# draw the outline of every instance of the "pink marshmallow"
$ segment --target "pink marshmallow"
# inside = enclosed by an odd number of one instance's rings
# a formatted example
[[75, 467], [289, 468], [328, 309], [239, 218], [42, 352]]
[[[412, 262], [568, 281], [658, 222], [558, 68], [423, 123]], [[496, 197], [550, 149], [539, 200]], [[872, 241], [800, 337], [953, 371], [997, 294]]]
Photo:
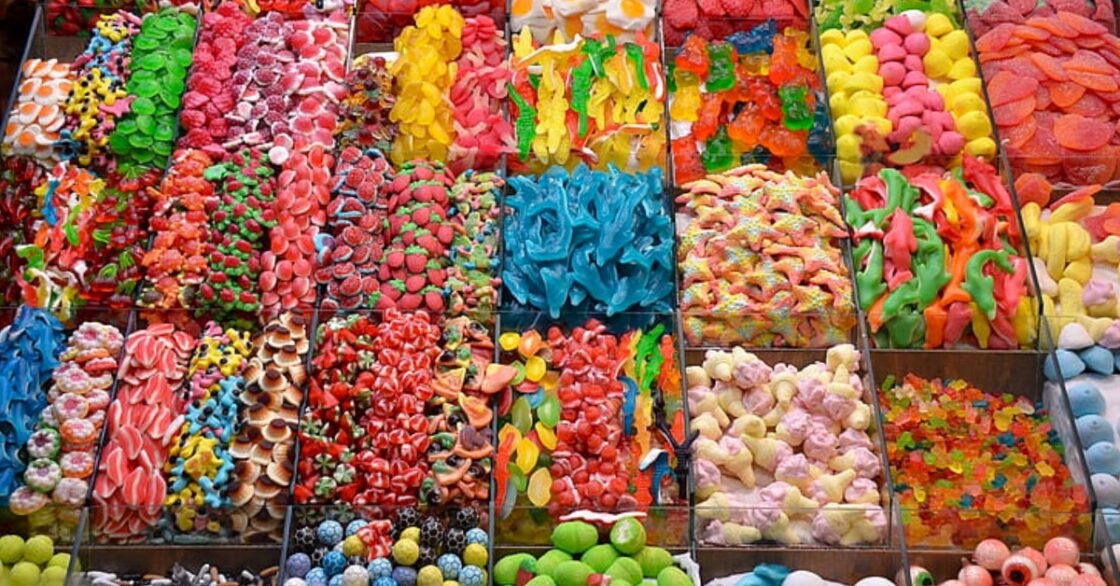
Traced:
[[828, 412], [830, 417], [835, 421], [840, 422], [844, 421], [856, 408], [858, 402], [852, 399], [848, 399], [836, 394], [830, 393], [825, 399], [825, 408]]
[[881, 62], [879, 70], [879, 74], [882, 78], [885, 86], [898, 86], [903, 80], [906, 74], [906, 70], [902, 63], [895, 61]]
[[912, 55], [923, 56], [929, 51], [931, 43], [927, 35], [920, 32], [915, 32], [906, 36], [904, 43], [906, 51]]
[[947, 155], [956, 155], [961, 151], [965, 143], [964, 137], [959, 133], [955, 131], [945, 131], [938, 139], [937, 144], [942, 154]]
[[883, 95], [886, 100], [890, 105], [892, 97], [896, 97], [902, 94], [901, 88], [897, 86], [885, 86], [883, 90]]
[[790, 444], [795, 446], [800, 445], [812, 430], [812, 427], [810, 415], [800, 408], [793, 408], [783, 415], [780, 424], [785, 433], [788, 437]]
[[842, 454], [854, 448], [859, 447], [870, 449], [872, 445], [870, 438], [866, 432], [859, 430], [849, 428], [844, 430], [839, 436], [839, 449]]
[[915, 115], [922, 115], [925, 109], [922, 103], [918, 100], [909, 97], [899, 101], [893, 109], [897, 114], [900, 117]]
[[907, 17], [903, 15], [896, 15], [886, 20], [884, 23], [886, 27], [903, 37], [907, 36], [913, 32], [913, 25]]
[[844, 492], [844, 499], [848, 502], [854, 502], [860, 500], [868, 494], [878, 491], [877, 483], [871, 480], [863, 478], [856, 478]]
[[940, 93], [930, 90], [924, 93], [923, 101], [928, 109], [936, 111], [941, 111], [945, 110], [945, 105], [944, 100]]
[[819, 428], [813, 431], [805, 440], [802, 447], [804, 454], [810, 458], [823, 461], [827, 461], [836, 455], [836, 451], [838, 443], [838, 438], [827, 430]]
[[870, 39], [873, 46], [877, 49], [889, 45], [903, 45], [903, 38], [893, 31], [884, 27], [877, 29], [870, 34]]
[[900, 45], [885, 45], [877, 51], [877, 54], [880, 64], [891, 61], [900, 61], [904, 60], [907, 54], [905, 49]]
[[921, 57], [916, 55], [908, 54], [903, 61], [904, 66], [909, 70], [918, 71], [924, 71], [924, 63]]
[[801, 485], [808, 482], [812, 479], [809, 462], [803, 454], [795, 454], [783, 459], [777, 466], [775, 470], [775, 477], [779, 479]]
[[928, 77], [923, 72], [915, 70], [912, 70], [907, 73], [902, 83], [902, 88], [908, 88], [917, 86], [920, 87], [927, 87], [929, 83]]

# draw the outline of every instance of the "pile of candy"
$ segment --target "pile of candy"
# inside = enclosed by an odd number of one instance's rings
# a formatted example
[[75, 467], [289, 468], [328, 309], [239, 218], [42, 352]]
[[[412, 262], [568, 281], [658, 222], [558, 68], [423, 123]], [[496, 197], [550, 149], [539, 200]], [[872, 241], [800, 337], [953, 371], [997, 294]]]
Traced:
[[4, 157], [0, 165], [0, 303], [11, 308], [19, 303], [23, 296], [22, 284], [18, 278], [21, 274], [23, 262], [20, 252], [23, 245], [33, 242], [35, 231], [31, 221], [37, 207], [35, 188], [41, 181], [44, 174], [43, 169], [35, 162], [25, 157]]
[[[555, 527], [550, 537], [552, 548], [537, 557], [529, 553], [519, 553], [506, 556], [495, 562], [493, 581], [500, 586], [512, 586], [516, 584], [642, 584], [644, 578], [661, 586], [688, 586], [694, 584], [693, 578], [676, 566], [672, 557], [665, 549], [647, 544], [647, 533], [643, 523], [643, 513], [620, 516], [614, 523], [600, 519], [593, 519], [599, 526], [583, 520], [575, 520], [562, 523]], [[609, 515], [604, 515], [603, 519], [615, 519]]]
[[554, 319], [563, 311], [604, 313], [610, 315], [628, 311], [660, 312], [670, 309], [672, 301], [673, 224], [662, 195], [662, 176], [659, 167], [647, 173], [627, 174], [611, 166], [609, 172], [591, 171], [581, 163], [570, 175], [563, 167], [553, 166], [540, 178], [520, 176], [509, 179], [514, 192], [505, 199], [507, 213], [503, 229], [505, 249], [503, 284], [518, 306], [548, 312]]
[[1120, 259], [1120, 232], [1112, 222], [1120, 206], [1104, 208], [1095, 205], [1093, 197], [1100, 187], [1082, 188], [1051, 203], [1051, 187], [1044, 177], [1024, 173], [1016, 184], [1025, 188], [1019, 197], [1024, 202], [1021, 212], [1042, 299], [1043, 316], [1057, 347], [1086, 353], [1084, 362], [1095, 371], [1104, 370], [1104, 374], [1112, 374], [1113, 364], [1102, 364], [1102, 357], [1111, 357], [1110, 349], [1120, 347], [1120, 321], [1116, 312], [1117, 298], [1116, 266]]
[[[1061, 535], [1039, 543], [1039, 548], [1022, 547], [1013, 551], [1003, 540], [991, 538], [985, 539], [976, 544], [970, 560], [962, 558], [962, 566], [955, 580], [944, 581], [942, 585], [955, 582], [970, 586], [1000, 582], [1010, 584], [1027, 584], [1038, 581], [1073, 584], [1081, 586], [1102, 586], [1106, 583], [1095, 563], [1082, 561], [1080, 548], [1075, 540]], [[933, 575], [920, 566], [912, 566], [910, 572], [929, 581], [913, 583], [933, 583]]]
[[509, 91], [511, 104], [509, 115], [516, 130], [516, 157], [508, 161], [512, 170], [539, 173], [554, 166], [572, 167], [580, 161], [602, 171], [612, 166], [631, 171], [645, 170], [664, 165], [666, 156], [664, 108], [667, 92], [659, 45], [640, 33], [633, 42], [621, 42], [610, 35], [604, 40], [578, 38], [568, 43], [539, 44], [534, 42], [530, 30], [526, 29], [514, 37], [512, 62], [513, 78]]
[[0, 331], [0, 372], [10, 373], [14, 376], [4, 378], [3, 391], [8, 406], [0, 414], [0, 448], [0, 498], [11, 497], [19, 487], [21, 476], [27, 468], [27, 462], [20, 456], [20, 452], [32, 438], [38, 421], [48, 402], [47, 387], [60, 363], [60, 357], [65, 349], [62, 324], [47, 311], [21, 306], [12, 324]]
[[656, 2], [648, 0], [595, 0], [588, 2], [571, 2], [564, 0], [526, 0], [512, 3], [510, 18], [511, 30], [516, 34], [529, 29], [537, 42], [546, 43], [558, 38], [562, 41], [572, 41], [578, 36], [589, 37], [596, 34], [613, 35], [622, 39], [632, 39], [638, 32], [652, 37], [657, 8]]
[[210, 211], [218, 206], [213, 184], [204, 175], [213, 165], [213, 161], [203, 150], [181, 151], [175, 156], [158, 189], [147, 190], [154, 200], [153, 214], [149, 224], [154, 237], [148, 250], [138, 261], [145, 271], [145, 284], [137, 300], [142, 307], [160, 309], [200, 308], [205, 302], [197, 296], [201, 285], [209, 280], [210, 272], [209, 257], [216, 252], [216, 245], [210, 241]]
[[80, 584], [90, 583], [99, 586], [151, 586], [167, 584], [199, 586], [221, 586], [235, 583], [239, 586], [273, 586], [277, 583], [275, 577], [279, 569], [276, 565], [258, 572], [244, 569], [232, 572], [223, 571], [218, 565], [207, 563], [200, 566], [195, 573], [177, 562], [165, 575], [147, 572], [142, 579], [137, 580], [135, 574], [108, 572], [93, 570], [81, 572], [77, 578]]
[[17, 101], [9, 115], [7, 128], [4, 133], [2, 146], [4, 154], [32, 158], [45, 167], [50, 167], [58, 162], [58, 155], [53, 147], [66, 120], [64, 108], [72, 87], [72, 81], [69, 64], [61, 63], [54, 59], [45, 61], [38, 59], [27, 59], [22, 68], [22, 74]]
[[1010, 349], [1035, 341], [1036, 307], [1027, 294], [1027, 260], [1017, 252], [1023, 244], [1010, 195], [992, 166], [965, 154], [961, 174], [944, 174], [919, 169], [904, 169], [903, 173], [888, 168], [861, 180], [844, 199], [847, 224], [853, 229], [857, 295], [878, 346], [897, 348], [950, 348], [961, 344], [983, 348]]
[[1116, 32], [1115, 8], [1112, 2], [1105, 0], [1042, 0], [1034, 2], [1015, 2], [1008, 0], [965, 0], [964, 4], [969, 26], [976, 37], [980, 37], [999, 25], [1007, 23], [1021, 24], [1033, 17], [1050, 17], [1058, 11], [1066, 11], [1092, 20], [1106, 27], [1112, 33]]
[[814, 6], [815, 19], [821, 31], [827, 31], [833, 29], [842, 29], [846, 31], [861, 29], [868, 31], [882, 26], [887, 19], [907, 11], [921, 12], [929, 16], [939, 14], [948, 17], [954, 21], [958, 21], [957, 4], [949, 0], [917, 0], [905, 2], [894, 0], [824, 0]]
[[[1094, 379], [1090, 377], [1072, 378], [1066, 392], [1071, 408], [1071, 413], [1075, 418], [1075, 426], [1080, 443], [1084, 450], [1084, 459], [1090, 473], [1095, 495], [1101, 504], [1114, 508], [1120, 505], [1117, 501], [1120, 496], [1120, 458], [1116, 457], [1117, 451], [1115, 429], [1106, 417], [1114, 401], [1106, 400], [1097, 385], [1108, 389], [1113, 379]], [[1106, 395], [1111, 399], [1112, 393]]]
[[285, 586], [324, 584], [339, 578], [342, 584], [393, 584], [434, 585], [454, 582], [463, 586], [484, 586], [489, 555], [487, 532], [479, 527], [485, 520], [475, 508], [464, 508], [446, 513], [446, 522], [441, 515], [422, 514], [414, 507], [397, 509], [392, 521], [380, 514], [368, 520], [349, 511], [327, 514], [327, 518], [316, 525], [304, 524], [293, 533], [294, 551], [284, 563]]
[[392, 77], [383, 56], [362, 55], [355, 58], [345, 78], [348, 93], [340, 108], [336, 137], [341, 148], [356, 147], [363, 150], [373, 148], [383, 152], [389, 152], [398, 130], [389, 117], [396, 100], [392, 87]]
[[880, 492], [882, 465], [868, 432], [875, 414], [865, 401], [858, 352], [849, 344], [829, 348], [824, 363], [816, 362], [800, 370], [788, 364], [769, 365], [737, 346], [732, 352], [708, 351], [702, 365], [687, 368], [691, 431], [700, 433], [692, 448], [695, 460], [698, 536], [702, 543], [740, 545], [763, 540], [786, 544], [819, 543], [848, 546], [879, 542], [886, 537], [887, 525]]
[[[810, 571], [800, 570], [793, 570], [787, 567], [776, 564], [763, 563], [755, 566], [750, 572], [717, 578], [704, 583], [704, 586], [734, 586], [742, 584], [756, 584], [760, 586], [809, 586], [831, 584], [835, 584]], [[852, 586], [889, 586], [896, 585], [895, 581], [879, 576], [869, 576], [852, 582]], [[932, 582], [920, 582], [914, 579], [913, 584], [925, 584], [932, 586]], [[841, 581], [840, 584], [847, 584], [847, 581]]]
[[1116, 165], [1120, 136], [1116, 131], [1120, 79], [1120, 40], [1103, 25], [1073, 12], [1060, 10], [1052, 16], [1034, 16], [1021, 24], [1003, 23], [976, 40], [987, 83], [987, 91], [1000, 136], [1006, 143], [1007, 153], [1016, 172], [1031, 171], [1041, 173], [1052, 181], [1078, 185], [1105, 183], [1120, 177], [1120, 166]]
[[178, 435], [171, 442], [166, 466], [167, 478], [166, 519], [172, 530], [182, 533], [206, 533], [228, 537], [228, 527], [224, 527], [219, 513], [230, 506], [229, 490], [235, 467], [229, 451], [239, 419], [239, 395], [244, 391], [245, 380], [242, 374], [247, 366], [247, 359], [253, 351], [250, 333], [233, 329], [223, 330], [217, 323], [211, 322], [205, 325], [188, 366], [188, 379], [183, 387], [189, 407]]
[[117, 393], [107, 412], [107, 438], [101, 450], [100, 464], [95, 477], [93, 495], [94, 508], [92, 533], [99, 540], [134, 542], [142, 540], [147, 529], [155, 525], [163, 515], [162, 505], [168, 492], [168, 484], [163, 474], [163, 466], [168, 461], [171, 441], [181, 432], [190, 395], [188, 363], [196, 347], [195, 337], [169, 324], [158, 324], [134, 331], [125, 342], [126, 353], [118, 377]]
[[505, 44], [502, 31], [490, 17], [483, 15], [464, 20], [461, 14], [450, 5], [425, 7], [415, 14], [415, 25], [404, 29], [394, 42], [398, 57], [390, 66], [396, 98], [388, 119], [399, 125], [399, 133], [394, 140], [391, 153], [393, 161], [399, 165], [415, 159], [447, 161], [457, 170], [468, 168], [491, 170], [496, 167], [501, 156], [512, 149], [513, 128], [502, 114], [501, 108], [511, 74], [504, 60]]
[[808, 155], [812, 139], [814, 154], [828, 154], [821, 143], [827, 140], [827, 121], [815, 56], [808, 49], [811, 39], [805, 30], [787, 28], [778, 35], [776, 22], [772, 19], [745, 33], [737, 33], [722, 41], [705, 42], [700, 35], [691, 35], [677, 53], [672, 64], [670, 110], [675, 184], [683, 184], [739, 165], [742, 159], [767, 161], [775, 167], [811, 171], [816, 165]]
[[[973, 546], [984, 537], [997, 534], [1018, 543], [1035, 544], [1042, 536], [1038, 528], [1047, 527], [1045, 534], [1070, 534], [1085, 543], [1091, 524], [1088, 497], [1083, 486], [1075, 484], [1063, 459], [1063, 447], [1045, 409], [1021, 397], [988, 394], [964, 381], [926, 380], [910, 373], [899, 383], [888, 376], [879, 395], [895, 495], [906, 514], [905, 530], [908, 543], [932, 546]], [[1113, 450], [1116, 468], [1120, 471], [1120, 452]]]
[[53, 384], [48, 394], [49, 404], [41, 413], [36, 431], [28, 438], [25, 448], [29, 462], [23, 474], [23, 485], [10, 494], [8, 504], [14, 514], [31, 516], [32, 525], [39, 527], [59, 525], [72, 531], [77, 527], [81, 508], [85, 503], [95, 466], [98, 444], [105, 421], [105, 411], [110, 402], [110, 391], [118, 366], [117, 360], [124, 340], [119, 330], [113, 326], [89, 321], [84, 323], [71, 334], [66, 348], [58, 357], [60, 364], [52, 373]]
[[680, 402], [680, 373], [675, 360], [673, 335], [665, 334], [661, 324], [646, 332], [633, 329], [618, 337], [594, 320], [565, 334], [559, 327], [550, 327], [545, 338], [536, 330], [503, 333], [499, 339], [502, 349], [515, 357], [510, 363], [517, 374], [500, 399], [498, 445], [495, 465], [495, 507], [505, 518], [517, 504], [549, 508], [553, 513], [587, 507], [608, 511], [625, 510], [678, 501], [670, 468], [674, 454], [658, 446], [677, 446], [683, 439], [683, 412]]
[[466, 318], [452, 319], [439, 328], [425, 312], [405, 314], [390, 308], [376, 321], [361, 315], [333, 318], [320, 327], [307, 412], [301, 420], [301, 451], [295, 497], [298, 503], [340, 502], [389, 506], [456, 504], [463, 505], [486, 501], [489, 494], [490, 458], [493, 452], [490, 427], [493, 415], [487, 397], [505, 389], [516, 373], [512, 368], [492, 364], [494, 348], [485, 327]]
[[685, 185], [686, 192], [676, 198], [681, 216], [678, 255], [682, 286], [680, 302], [686, 339], [692, 345], [744, 343], [751, 346], [823, 346], [843, 342], [855, 324], [851, 279], [839, 246], [848, 235], [838, 209], [839, 193], [823, 173], [814, 178], [770, 171], [760, 165], [749, 165]]
[[139, 33], [132, 40], [132, 50], [129, 58], [131, 71], [124, 89], [128, 95], [128, 109], [118, 120], [109, 136], [109, 144], [121, 172], [131, 174], [136, 169], [164, 169], [171, 154], [176, 131], [176, 124], [188, 70], [194, 61], [192, 51], [197, 20], [189, 14], [170, 8], [145, 18]]
[[[356, 36], [359, 43], [391, 42], [403, 28], [414, 23], [414, 15], [422, 8], [433, 4], [437, 4], [436, 0], [368, 0], [357, 4]], [[497, 22], [504, 22], [506, 17], [505, 13], [506, 3], [500, 0], [455, 0], [449, 3], [467, 18], [486, 14]]]
[[266, 325], [253, 343], [256, 352], [243, 370], [244, 390], [239, 397], [241, 409], [237, 434], [229, 448], [229, 454], [234, 464], [232, 480], [229, 489], [230, 504], [237, 509], [230, 513], [232, 526], [243, 542], [256, 542], [260, 536], [272, 543], [280, 542], [285, 511], [283, 506], [294, 475], [295, 463], [295, 435], [298, 430], [299, 411], [305, 396], [303, 388], [307, 382], [305, 363], [310, 347], [307, 320], [299, 314], [285, 313]]
[[750, 24], [769, 18], [777, 19], [785, 25], [806, 28], [809, 17], [807, 2], [799, 0], [767, 0], [746, 2], [730, 0], [669, 0], [663, 7], [665, 44], [669, 46], [680, 46], [685, 42], [687, 35], [692, 34], [708, 40], [725, 37]]
[[821, 33], [822, 56], [828, 77], [829, 97], [836, 135], [836, 153], [845, 184], [885, 166], [901, 166], [919, 163], [951, 168], [960, 166], [960, 153], [992, 159], [997, 151], [967, 31], [960, 29], [948, 15], [910, 10], [886, 19], [875, 30], [834, 28]]
[[8, 534], [0, 538], [0, 576], [5, 579], [5, 583], [14, 586], [61, 586], [66, 582], [68, 569], [71, 563], [71, 555], [66, 553], [55, 553], [55, 544], [50, 537], [42, 535], [32, 536], [25, 540], [22, 536]]

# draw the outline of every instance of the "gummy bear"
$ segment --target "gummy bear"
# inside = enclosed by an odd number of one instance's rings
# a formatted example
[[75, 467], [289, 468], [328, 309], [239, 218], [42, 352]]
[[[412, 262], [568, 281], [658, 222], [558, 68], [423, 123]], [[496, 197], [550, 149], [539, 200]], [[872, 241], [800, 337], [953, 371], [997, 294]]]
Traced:
[[736, 78], [736, 71], [735, 67], [736, 57], [736, 51], [732, 45], [723, 41], [714, 41], [708, 47], [708, 55], [710, 62], [710, 68], [708, 77], [706, 81], [706, 87], [708, 91], [722, 92], [735, 86]]
[[808, 132], [804, 130], [794, 131], [779, 125], [770, 125], [763, 130], [760, 136], [760, 142], [776, 156], [785, 158], [803, 156], [807, 151]]
[[745, 151], [751, 150], [758, 145], [760, 133], [767, 123], [765, 118], [761, 113], [758, 106], [752, 102], [747, 102], [745, 106], [734, 119], [728, 127], [728, 133], [736, 148]]
[[696, 139], [702, 141], [706, 140], [714, 134], [720, 125], [720, 115], [723, 108], [723, 102], [722, 97], [717, 94], [710, 93], [706, 93], [701, 96], [702, 100], [698, 120], [693, 124], [692, 131]]
[[734, 166], [737, 157], [727, 131], [727, 127], [723, 126], [706, 142], [704, 151], [701, 155], [701, 160], [706, 170], [711, 173], [727, 170]]
[[707, 174], [695, 141], [692, 137], [687, 136], [673, 141], [672, 149], [676, 183], [680, 185], [696, 180], [701, 179]]
[[694, 73], [700, 80], [706, 80], [709, 70], [710, 63], [705, 40], [701, 36], [694, 34], [688, 37], [684, 44], [679, 50], [675, 58], [675, 64], [678, 71], [684, 71]]
[[808, 99], [808, 90], [803, 86], [784, 86], [777, 90], [782, 103], [783, 121], [784, 126], [791, 130], [806, 130], [812, 127], [814, 115]]
[[749, 31], [739, 31], [727, 37], [727, 41], [731, 43], [740, 54], [763, 53], [770, 54], [773, 50], [773, 39], [777, 32], [777, 23], [772, 17]]
[[673, 120], [694, 122], [698, 119], [698, 115], [701, 105], [701, 96], [699, 80], [693, 73], [678, 70], [675, 75], [677, 89], [673, 96], [673, 100], [669, 110]]
[[771, 56], [769, 76], [770, 81], [776, 86], [780, 86], [796, 82], [807, 73], [800, 65], [797, 56], [799, 47], [795, 39], [784, 35], [774, 36], [774, 50]]

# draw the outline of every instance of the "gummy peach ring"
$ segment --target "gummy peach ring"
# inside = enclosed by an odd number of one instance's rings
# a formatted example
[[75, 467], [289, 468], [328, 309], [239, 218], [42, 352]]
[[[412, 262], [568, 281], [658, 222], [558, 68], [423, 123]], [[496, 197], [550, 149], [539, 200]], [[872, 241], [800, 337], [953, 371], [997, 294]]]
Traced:
[[96, 438], [97, 433], [95, 425], [92, 422], [85, 419], [70, 419], [61, 424], [60, 430], [63, 440], [72, 445], [87, 445], [93, 442]]
[[75, 451], [63, 454], [60, 463], [64, 477], [73, 478], [87, 478], [92, 475], [95, 463], [95, 458], [89, 451]]

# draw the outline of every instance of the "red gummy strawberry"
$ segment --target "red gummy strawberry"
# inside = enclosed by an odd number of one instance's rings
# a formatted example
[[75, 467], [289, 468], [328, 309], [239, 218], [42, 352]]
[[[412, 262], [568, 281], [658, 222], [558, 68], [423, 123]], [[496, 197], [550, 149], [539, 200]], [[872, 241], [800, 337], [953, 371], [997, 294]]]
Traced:
[[424, 302], [428, 309], [435, 312], [441, 312], [445, 307], [445, 301], [440, 291], [436, 290], [429, 290], [424, 295]]
[[439, 255], [443, 252], [444, 248], [436, 238], [430, 234], [424, 234], [416, 238], [416, 244], [424, 249], [431, 255]]
[[382, 282], [380, 289], [384, 296], [394, 301], [399, 301], [404, 293], [404, 289], [403, 284], [398, 281]]
[[425, 287], [427, 283], [423, 275], [412, 275], [406, 279], [405, 284], [407, 292], [412, 293], [418, 292]]
[[420, 295], [413, 293], [403, 295], [398, 301], [396, 306], [403, 311], [412, 311], [418, 309], [421, 305], [423, 299]]
[[418, 246], [409, 246], [405, 252], [405, 263], [409, 272], [415, 274], [423, 273], [427, 264], [428, 258], [425, 249]]
[[439, 227], [436, 232], [436, 236], [441, 243], [448, 245], [452, 242], [454, 235], [454, 231], [451, 225], [446, 224]]
[[437, 287], [443, 287], [446, 280], [446, 272], [444, 269], [436, 268], [429, 268], [427, 271], [427, 280], [433, 285]]
[[392, 250], [387, 253], [385, 257], [385, 262], [388, 267], [393, 268], [401, 267], [406, 262], [405, 252], [398, 250]]

